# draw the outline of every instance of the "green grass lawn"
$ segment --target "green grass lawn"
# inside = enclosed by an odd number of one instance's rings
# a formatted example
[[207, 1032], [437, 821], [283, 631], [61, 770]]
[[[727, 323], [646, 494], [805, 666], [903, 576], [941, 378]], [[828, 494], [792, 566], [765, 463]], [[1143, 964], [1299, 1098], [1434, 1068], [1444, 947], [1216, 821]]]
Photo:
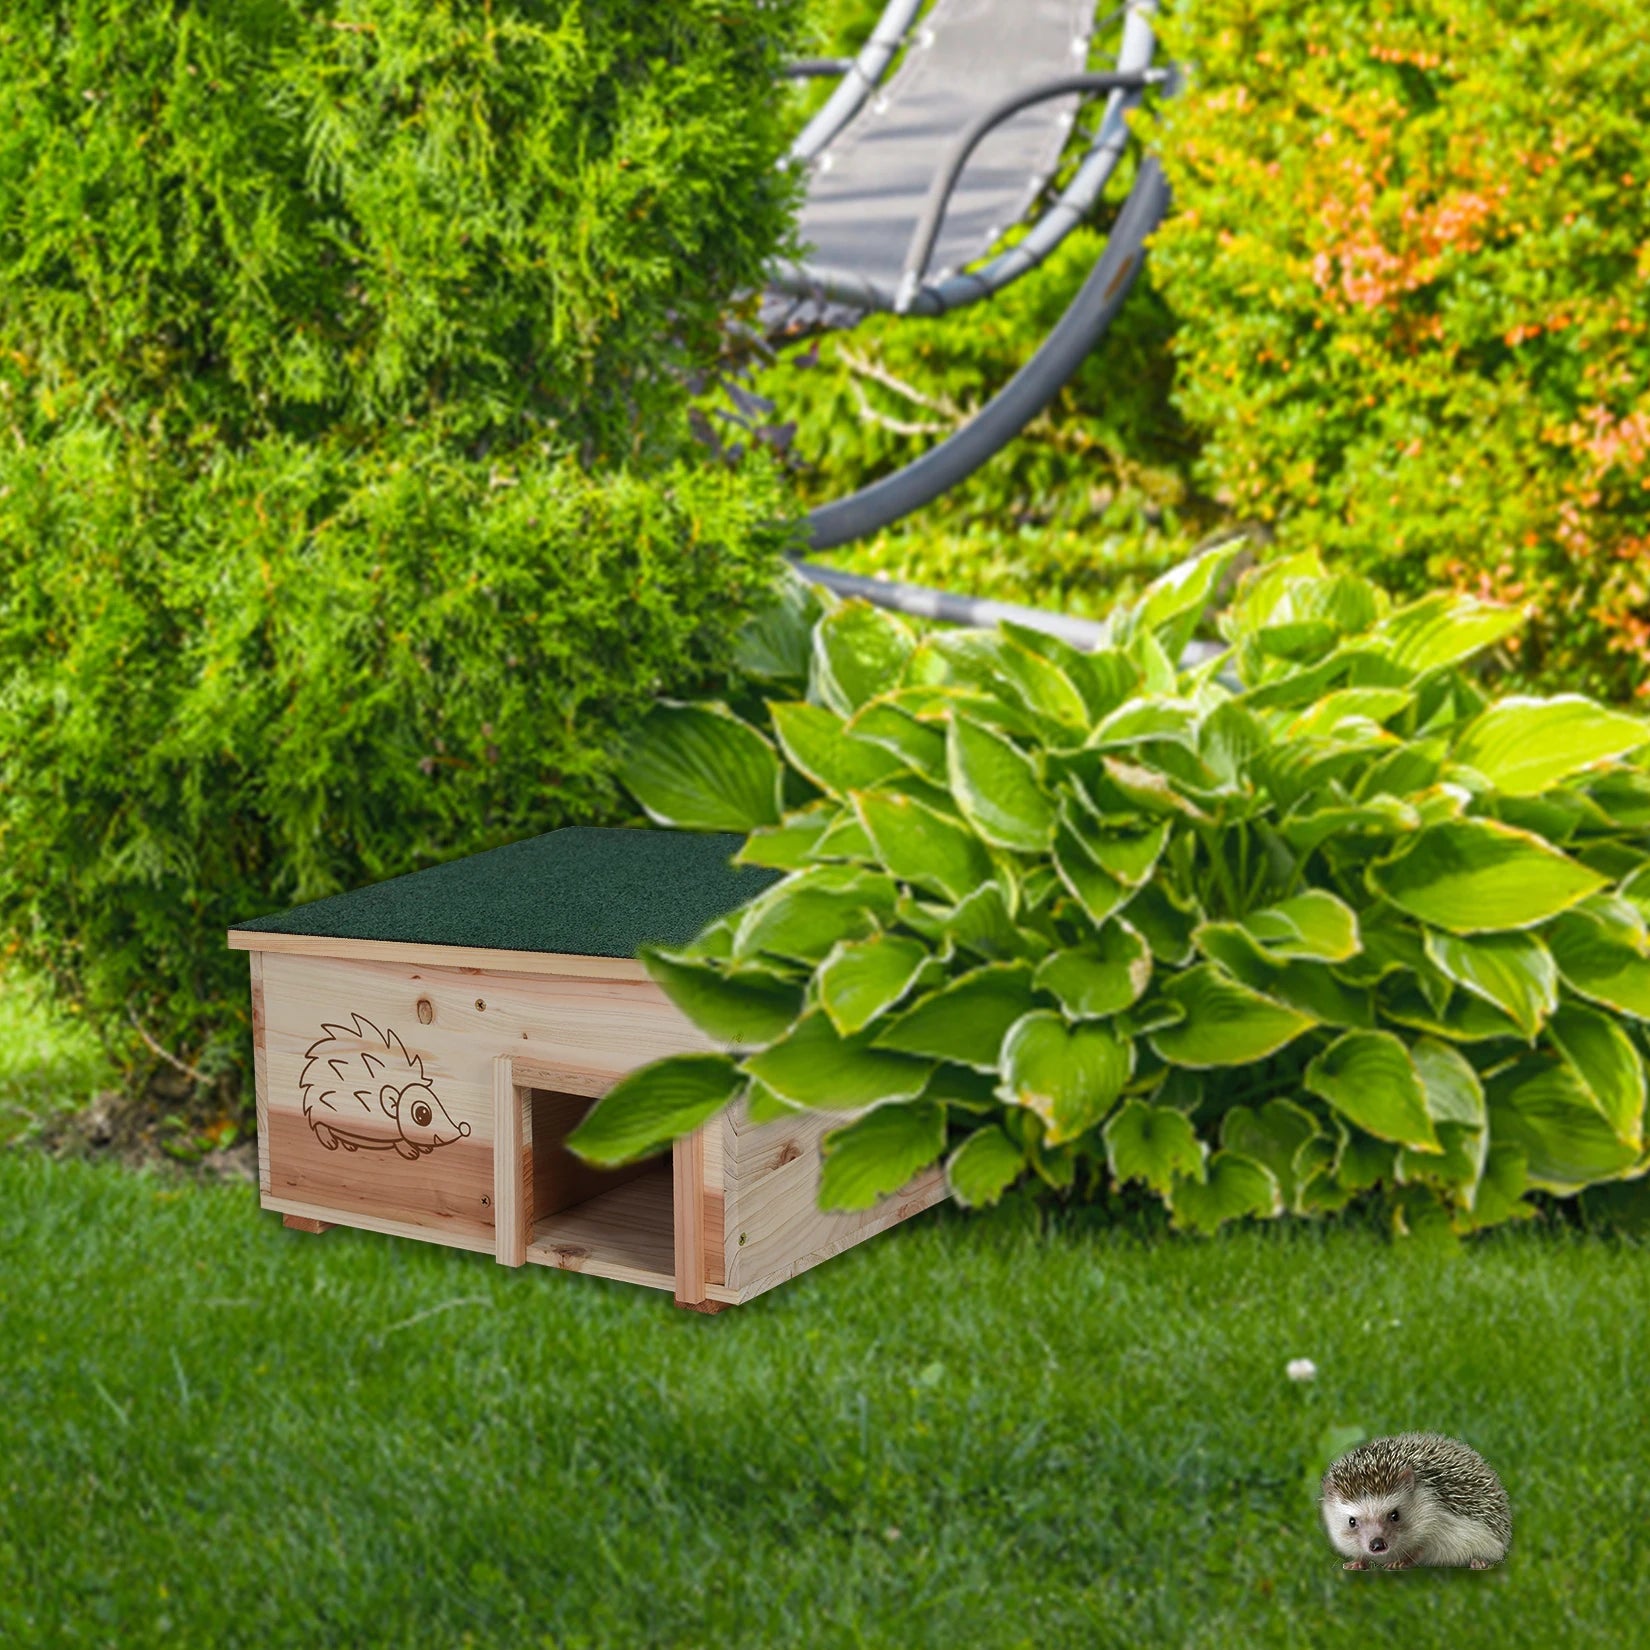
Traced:
[[[0, 1166], [0, 1644], [57, 1645], [1300, 1645], [1371, 1642], [1554, 1646], [1643, 1642], [1642, 1536], [1650, 1516], [1650, 1448], [1643, 1399], [1650, 1312], [1650, 1247], [1566, 1230], [1504, 1231], [1451, 1255], [1391, 1244], [1365, 1228], [1244, 1228], [1209, 1244], [1071, 1221], [1041, 1235], [1026, 1210], [925, 1216], [743, 1309], [711, 1318], [676, 1311], [662, 1295], [361, 1233], [288, 1234], [245, 1187], [208, 1187], [10, 1151]], [[1309, 1484], [1336, 1428], [1435, 1427], [1465, 1436], [1504, 1471], [1517, 1520], [1511, 1563], [1490, 1573], [1344, 1574], [1318, 1527]], [[1315, 1358], [1320, 1378], [1303, 1387], [1283, 1374], [1291, 1356]]]

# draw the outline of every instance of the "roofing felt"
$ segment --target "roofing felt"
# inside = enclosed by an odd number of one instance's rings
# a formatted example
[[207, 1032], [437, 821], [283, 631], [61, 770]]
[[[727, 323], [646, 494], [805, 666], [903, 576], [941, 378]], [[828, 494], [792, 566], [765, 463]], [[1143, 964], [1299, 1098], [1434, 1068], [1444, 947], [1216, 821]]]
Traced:
[[745, 841], [739, 834], [620, 828], [569, 827], [234, 925], [246, 931], [592, 956], [631, 957], [643, 942], [674, 946], [686, 944], [708, 923], [740, 906], [779, 878], [777, 870], [732, 866], [729, 858]]

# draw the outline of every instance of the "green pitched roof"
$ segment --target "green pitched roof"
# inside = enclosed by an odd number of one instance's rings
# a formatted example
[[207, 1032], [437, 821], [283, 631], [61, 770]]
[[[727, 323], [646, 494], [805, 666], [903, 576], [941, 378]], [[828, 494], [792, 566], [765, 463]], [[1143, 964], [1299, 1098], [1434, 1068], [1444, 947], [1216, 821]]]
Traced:
[[705, 925], [747, 901], [780, 877], [780, 872], [728, 863], [744, 839], [739, 834], [640, 829], [570, 827], [235, 925], [248, 931], [599, 956], [633, 956], [642, 942], [682, 946]]

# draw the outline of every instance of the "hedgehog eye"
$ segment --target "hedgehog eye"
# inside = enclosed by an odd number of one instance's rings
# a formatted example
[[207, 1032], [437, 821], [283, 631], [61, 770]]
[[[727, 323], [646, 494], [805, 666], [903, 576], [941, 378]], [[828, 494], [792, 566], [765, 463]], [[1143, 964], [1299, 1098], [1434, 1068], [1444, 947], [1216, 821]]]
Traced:
[[426, 1102], [419, 1101], [414, 1104], [412, 1111], [413, 1120], [417, 1126], [424, 1127], [430, 1124], [433, 1114], [431, 1108]]
[[1389, 1521], [1396, 1522], [1400, 1521], [1400, 1513], [1398, 1509], [1393, 1509], [1389, 1514]]
[[1357, 1523], [1356, 1517], [1349, 1517], [1348, 1524], [1349, 1522], [1349, 1527], [1355, 1528]]

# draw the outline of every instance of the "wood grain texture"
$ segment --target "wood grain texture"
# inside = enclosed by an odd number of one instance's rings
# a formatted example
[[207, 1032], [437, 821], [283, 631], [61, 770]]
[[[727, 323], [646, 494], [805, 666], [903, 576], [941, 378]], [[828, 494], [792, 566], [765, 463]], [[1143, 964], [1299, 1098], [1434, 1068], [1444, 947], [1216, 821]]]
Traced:
[[256, 951], [249, 956], [254, 1065], [255, 1112], [260, 1192], [267, 1194], [271, 1188], [268, 1142], [268, 1110], [269, 1094], [263, 956]]
[[[278, 952], [262, 958], [266, 1040], [266, 1136], [270, 1169], [269, 1197], [329, 1207], [347, 1224], [366, 1214], [423, 1228], [462, 1229], [470, 1246], [496, 1249], [494, 1198], [495, 1060], [504, 1053], [517, 1062], [516, 1087], [548, 1079], [596, 1095], [636, 1064], [678, 1051], [713, 1047], [649, 980], [590, 980], [301, 957]], [[410, 1161], [397, 1144], [399, 1121], [375, 1108], [379, 1087], [391, 1079], [381, 1071], [338, 1083], [341, 1091], [363, 1093], [357, 1149], [327, 1149], [315, 1106], [306, 1120], [302, 1078], [328, 1026], [352, 1028], [356, 1014], [381, 1033], [392, 1033], [418, 1067], [449, 1121], [449, 1139]]]
[[[908, 1185], [870, 1209], [821, 1216], [819, 1226], [798, 1222], [794, 1241], [802, 1251], [781, 1260], [779, 1264], [759, 1277], [752, 1266], [744, 1270], [735, 1297], [742, 1303], [940, 1203], [949, 1195], [942, 1166], [937, 1166], [914, 1178]], [[825, 1219], [835, 1223], [825, 1228]]]
[[494, 1059], [493, 1209], [495, 1228], [495, 1257], [502, 1266], [518, 1267], [524, 1264], [530, 1235], [533, 1210], [533, 1162], [531, 1154], [531, 1109], [526, 1092], [516, 1085], [511, 1057], [502, 1054]]
[[437, 1227], [423, 1227], [407, 1222], [365, 1213], [353, 1213], [346, 1218], [336, 1219], [332, 1210], [284, 1198], [277, 1195], [262, 1199], [262, 1207], [285, 1216], [293, 1215], [311, 1218], [330, 1226], [348, 1227], [391, 1237], [431, 1242], [444, 1246], [491, 1254], [493, 1246], [490, 1232], [485, 1242], [479, 1241], [467, 1232]]
[[673, 1171], [669, 1164], [655, 1166], [647, 1175], [636, 1178], [576, 1207], [535, 1221], [527, 1261], [672, 1291], [676, 1288], [674, 1256]]
[[520, 973], [544, 976], [619, 980], [652, 983], [641, 963], [632, 958], [507, 950], [231, 929], [227, 931], [227, 948], [282, 955], [471, 970], [494, 973]]
[[675, 1297], [677, 1306], [694, 1307], [706, 1300], [705, 1216], [705, 1143], [702, 1129], [675, 1141], [673, 1151], [674, 1257]]
[[[259, 1102], [260, 1178], [264, 1207], [322, 1224], [342, 1224], [490, 1253], [509, 1266], [532, 1262], [668, 1289], [681, 1305], [704, 1310], [742, 1302], [941, 1200], [944, 1174], [933, 1169], [872, 1210], [824, 1213], [817, 1208], [821, 1137], [856, 1114], [803, 1112], [758, 1125], [738, 1103], [661, 1160], [616, 1171], [595, 1170], [561, 1147], [589, 1104], [635, 1067], [668, 1054], [719, 1047], [697, 1030], [650, 979], [386, 961], [379, 942], [357, 942], [373, 955], [346, 959], [261, 945], [251, 956]], [[355, 1134], [328, 1147], [323, 1122], [342, 1114], [305, 1109], [305, 1072], [312, 1095], [326, 1079], [329, 1107], [344, 1106]], [[402, 1100], [427, 1096], [440, 1111], [434, 1129], [408, 1139]], [[371, 1039], [336, 1035], [358, 1017], [377, 1034], [386, 1069], [354, 1070]], [[342, 1062], [337, 1082], [317, 1075], [322, 1045]]]
[[525, 1091], [530, 1109], [533, 1152], [531, 1195], [535, 1219], [573, 1207], [669, 1161], [666, 1153], [617, 1168], [602, 1168], [583, 1161], [566, 1148], [566, 1140], [588, 1113], [593, 1101], [581, 1096], [534, 1088]]
[[286, 1228], [311, 1234], [318, 1235], [330, 1230], [332, 1223], [313, 1217], [286, 1213], [283, 1217], [283, 1223]]

